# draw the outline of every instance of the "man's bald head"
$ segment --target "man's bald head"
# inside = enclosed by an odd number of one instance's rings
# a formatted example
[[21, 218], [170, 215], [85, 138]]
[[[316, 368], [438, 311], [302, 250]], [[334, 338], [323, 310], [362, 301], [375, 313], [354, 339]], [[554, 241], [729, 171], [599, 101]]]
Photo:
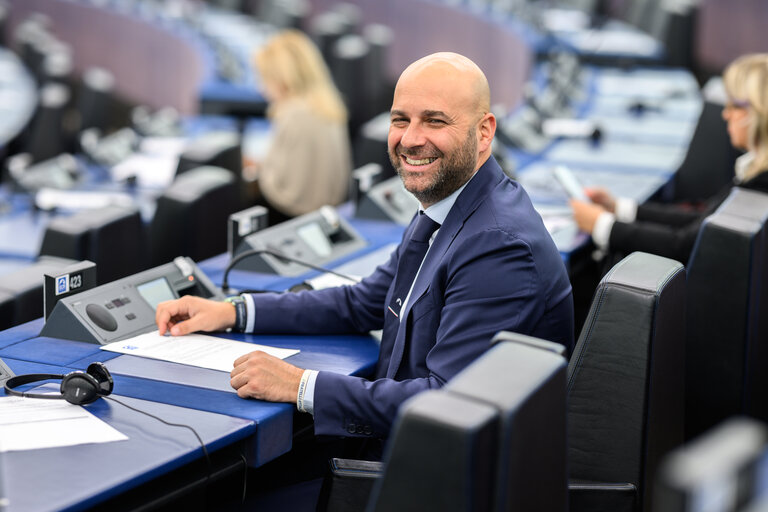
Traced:
[[425, 208], [445, 198], [459, 188], [490, 158], [497, 120], [490, 111], [490, 94], [487, 79], [478, 66], [466, 57], [453, 53], [436, 53], [420, 59], [409, 66], [402, 74], [395, 88], [390, 117], [390, 127], [388, 141], [390, 160], [403, 181], [406, 189], [416, 196]]
[[437, 80], [456, 94], [461, 96], [468, 108], [480, 115], [490, 112], [490, 88], [486, 77], [482, 70], [470, 59], [462, 55], [451, 52], [439, 52], [424, 57], [410, 64], [403, 72], [398, 81], [398, 87], [431, 80]]

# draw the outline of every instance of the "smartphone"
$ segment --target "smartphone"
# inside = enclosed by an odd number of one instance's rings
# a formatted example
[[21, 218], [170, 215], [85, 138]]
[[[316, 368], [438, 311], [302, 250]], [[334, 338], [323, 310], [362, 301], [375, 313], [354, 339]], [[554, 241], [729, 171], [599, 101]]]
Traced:
[[553, 168], [553, 173], [555, 177], [567, 193], [569, 197], [582, 201], [589, 202], [590, 200], [584, 191], [583, 187], [580, 183], [571, 169], [562, 165], [558, 165]]

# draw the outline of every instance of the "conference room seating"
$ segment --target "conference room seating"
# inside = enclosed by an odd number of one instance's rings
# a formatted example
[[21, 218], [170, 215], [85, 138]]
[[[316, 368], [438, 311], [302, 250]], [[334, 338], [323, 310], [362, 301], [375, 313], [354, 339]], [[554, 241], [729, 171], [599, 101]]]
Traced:
[[55, 217], [46, 228], [39, 254], [54, 256], [76, 260], [89, 260], [97, 264], [97, 280], [100, 285], [135, 273], [145, 268], [146, 254], [145, 228], [138, 207], [108, 206], [100, 208], [83, 210], [73, 215]]
[[34, 77], [37, 80], [40, 75], [42, 64], [45, 58], [45, 48], [54, 37], [50, 30], [52, 22], [49, 16], [41, 13], [36, 13], [27, 17], [16, 25], [13, 31], [11, 43], [22, 60], [25, 66]]
[[71, 97], [70, 88], [64, 84], [56, 83], [49, 83], [42, 86], [39, 91], [39, 105], [25, 137], [24, 151], [32, 156], [33, 162], [45, 161], [66, 151], [66, 139], [64, 127], [64, 120]]
[[388, 75], [387, 70], [391, 46], [394, 39], [394, 31], [386, 25], [377, 23], [369, 23], [362, 28], [361, 34], [368, 45], [369, 53], [365, 61], [366, 95], [368, 108], [366, 119], [382, 111], [388, 111], [394, 89], [394, 85]]
[[713, 196], [734, 178], [734, 163], [738, 153], [731, 145], [725, 122], [722, 117], [722, 105], [714, 102], [705, 102], [694, 132], [684, 160], [676, 172], [672, 183], [674, 188], [672, 199], [676, 201], [701, 201]]
[[768, 503], [768, 489], [765, 484], [764, 477], [768, 452], [768, 429], [764, 423], [747, 417], [734, 417], [719, 424], [691, 442], [671, 452], [662, 463], [657, 476], [654, 492], [654, 512], [686, 512], [694, 510], [716, 510], [724, 512], [754, 512], [766, 510]]
[[76, 108], [79, 115], [79, 131], [95, 128], [105, 133], [110, 125], [114, 108], [112, 94], [115, 88], [115, 79], [112, 73], [104, 68], [93, 67], [84, 71], [81, 84], [77, 92]]
[[342, 37], [347, 34], [351, 34], [353, 29], [353, 22], [347, 19], [347, 16], [343, 13], [330, 10], [316, 16], [311, 20], [308, 31], [320, 51], [332, 74], [334, 71], [332, 65], [332, 53], [335, 43]]
[[765, 223], [768, 218], [768, 195], [735, 187], [725, 202], [702, 225], [690, 258], [688, 272], [686, 400], [686, 437], [690, 438], [707, 430], [731, 415], [743, 414], [764, 420], [768, 419], [768, 315], [765, 308], [768, 303], [768, 258]]
[[280, 28], [292, 28], [299, 29], [305, 25], [308, 17], [311, 12], [311, 5], [303, 0], [261, 0], [255, 10], [256, 18], [273, 26]]
[[683, 441], [683, 407], [686, 273], [683, 265], [676, 261], [636, 251], [623, 259], [610, 270], [599, 283], [590, 310], [568, 366], [568, 463], [570, 479], [570, 508], [571, 512], [605, 510], [616, 512], [649, 510], [651, 485], [655, 471], [662, 456]]
[[33, 263], [12, 272], [4, 274], [0, 280], [0, 329], [5, 329], [43, 316], [43, 273], [53, 273], [74, 263], [71, 259], [44, 256]]
[[517, 334], [502, 332], [494, 338], [494, 345], [483, 355], [448, 382], [444, 388], [422, 392], [404, 403], [395, 422], [383, 463], [333, 459], [333, 477], [327, 480], [320, 506], [330, 511], [363, 510], [368, 489], [373, 488], [367, 510], [432, 510], [451, 511], [532, 510], [567, 511], [565, 391], [566, 366], [561, 345]]
[[387, 142], [390, 116], [387, 110], [364, 122], [360, 127], [353, 142], [353, 163], [356, 168], [371, 163], [375, 163], [381, 166], [382, 172], [380, 179], [385, 179], [396, 175], [394, 170], [389, 160]]
[[371, 53], [369, 45], [364, 38], [356, 34], [349, 34], [341, 36], [332, 46], [329, 57], [329, 66], [332, 71], [334, 81], [339, 90], [349, 112], [349, 125], [352, 133], [356, 133], [358, 129], [375, 111], [371, 109], [372, 105], [368, 103], [369, 99], [368, 94], [371, 88], [368, 82], [376, 77], [367, 75]]
[[188, 256], [197, 262], [227, 251], [227, 221], [229, 215], [241, 210], [240, 191], [237, 185], [238, 179], [231, 171], [217, 167], [205, 166], [190, 170], [176, 177], [174, 181], [157, 200], [157, 207], [149, 228], [149, 241], [151, 252], [151, 267], [172, 261], [176, 256]]
[[242, 161], [241, 136], [234, 132], [215, 132], [192, 139], [186, 146], [184, 150], [180, 155], [176, 172], [177, 176], [193, 169], [204, 166], [220, 167], [229, 171], [239, 179], [242, 171]]

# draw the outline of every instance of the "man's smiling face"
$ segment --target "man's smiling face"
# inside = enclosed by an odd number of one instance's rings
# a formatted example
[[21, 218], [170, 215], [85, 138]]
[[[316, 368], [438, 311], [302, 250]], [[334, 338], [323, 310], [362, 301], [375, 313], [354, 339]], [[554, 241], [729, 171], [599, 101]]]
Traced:
[[437, 61], [412, 70], [406, 70], [398, 82], [393, 101], [388, 142], [390, 160], [407, 188], [426, 208], [446, 197], [463, 185], [472, 175], [482, 162], [478, 162], [478, 124], [483, 118], [483, 113], [478, 110], [471, 77], [457, 69], [449, 63]]

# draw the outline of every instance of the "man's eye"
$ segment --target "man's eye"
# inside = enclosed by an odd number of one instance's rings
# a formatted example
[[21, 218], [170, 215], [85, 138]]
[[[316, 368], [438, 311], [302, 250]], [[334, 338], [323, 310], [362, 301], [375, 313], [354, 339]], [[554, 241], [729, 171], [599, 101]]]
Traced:
[[391, 119], [391, 124], [396, 125], [403, 125], [408, 123], [407, 119], [403, 118], [395, 118]]
[[429, 124], [436, 125], [445, 124], [445, 121], [444, 121], [440, 119], [428, 119], [427, 122]]

